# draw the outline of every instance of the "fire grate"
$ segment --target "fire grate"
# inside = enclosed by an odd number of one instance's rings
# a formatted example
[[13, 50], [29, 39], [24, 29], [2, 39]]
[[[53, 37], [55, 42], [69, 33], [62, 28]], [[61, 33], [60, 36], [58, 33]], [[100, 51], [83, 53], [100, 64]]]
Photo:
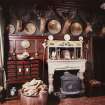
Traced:
[[64, 74], [65, 75], [61, 76], [61, 89], [60, 89], [62, 94], [67, 95], [72, 95], [79, 94], [83, 92], [82, 85], [81, 81], [79, 77], [68, 72], [64, 72]]

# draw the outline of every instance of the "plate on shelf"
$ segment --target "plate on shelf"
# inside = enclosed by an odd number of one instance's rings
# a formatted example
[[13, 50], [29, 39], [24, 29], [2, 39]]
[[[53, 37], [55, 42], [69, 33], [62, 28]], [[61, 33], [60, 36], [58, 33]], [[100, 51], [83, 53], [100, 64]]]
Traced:
[[30, 47], [30, 42], [28, 40], [23, 40], [21, 43], [21, 45], [24, 49], [25, 47], [25, 49]]

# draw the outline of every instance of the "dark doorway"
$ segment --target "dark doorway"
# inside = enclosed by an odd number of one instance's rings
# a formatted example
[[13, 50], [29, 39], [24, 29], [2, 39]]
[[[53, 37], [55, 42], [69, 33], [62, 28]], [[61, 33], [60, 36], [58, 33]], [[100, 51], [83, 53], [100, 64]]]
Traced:
[[94, 67], [94, 75], [95, 79], [99, 80], [103, 82], [105, 82], [105, 37], [93, 37], [93, 53]]

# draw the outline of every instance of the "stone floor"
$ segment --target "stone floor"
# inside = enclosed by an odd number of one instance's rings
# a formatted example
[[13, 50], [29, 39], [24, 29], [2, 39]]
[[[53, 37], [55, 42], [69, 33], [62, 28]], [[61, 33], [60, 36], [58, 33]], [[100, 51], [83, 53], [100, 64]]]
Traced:
[[[47, 105], [105, 105], [105, 96], [90, 97], [83, 96], [81, 97], [72, 97], [60, 98], [52, 96], [49, 96]], [[12, 100], [6, 101], [5, 102], [0, 104], [1, 105], [21, 105], [20, 102], [20, 100], [19, 99], [15, 100], [16, 99]], [[28, 103], [27, 105], [29, 105]]]

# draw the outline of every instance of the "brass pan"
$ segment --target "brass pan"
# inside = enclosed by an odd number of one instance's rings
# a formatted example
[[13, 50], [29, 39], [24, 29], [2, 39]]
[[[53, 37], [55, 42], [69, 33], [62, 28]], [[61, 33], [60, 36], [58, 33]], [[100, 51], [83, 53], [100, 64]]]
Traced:
[[34, 23], [30, 22], [26, 24], [24, 31], [24, 33], [28, 34], [32, 35], [31, 34], [35, 33], [36, 29], [36, 27]]
[[83, 32], [83, 28], [81, 24], [78, 22], [74, 22], [71, 24], [70, 31], [73, 36], [78, 36]]
[[55, 20], [52, 20], [48, 22], [48, 31], [52, 34], [56, 34], [60, 32], [61, 30], [61, 25], [59, 21]]

